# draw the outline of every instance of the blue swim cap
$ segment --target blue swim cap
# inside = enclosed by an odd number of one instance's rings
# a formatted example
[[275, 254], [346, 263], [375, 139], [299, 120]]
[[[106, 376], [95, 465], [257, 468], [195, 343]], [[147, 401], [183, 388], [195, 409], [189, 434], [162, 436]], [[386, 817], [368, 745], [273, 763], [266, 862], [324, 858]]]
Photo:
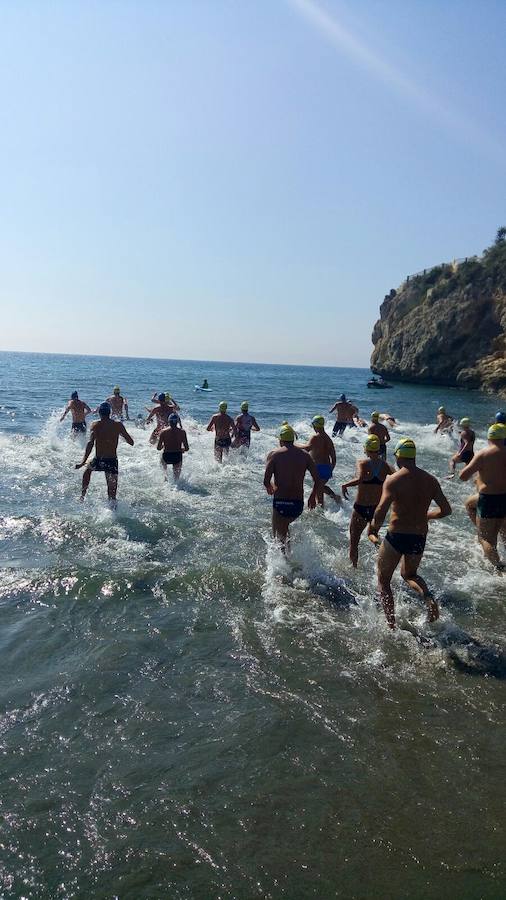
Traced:
[[105, 417], [110, 417], [111, 413], [111, 407], [109, 403], [107, 402], [103, 402], [99, 407], [99, 412], [100, 416]]
[[77, 391], [73, 391], [71, 395], [71, 399], [74, 400], [78, 399], [78, 393]]
[[506, 413], [503, 411], [498, 411], [495, 416], [495, 419], [496, 423], [502, 424], [506, 424]]
[[165, 402], [166, 396], [163, 392], [158, 395], [158, 401], [161, 403]]
[[174, 424], [178, 424], [179, 420], [179, 418], [177, 414], [173, 413], [169, 416], [168, 421], [168, 422]]

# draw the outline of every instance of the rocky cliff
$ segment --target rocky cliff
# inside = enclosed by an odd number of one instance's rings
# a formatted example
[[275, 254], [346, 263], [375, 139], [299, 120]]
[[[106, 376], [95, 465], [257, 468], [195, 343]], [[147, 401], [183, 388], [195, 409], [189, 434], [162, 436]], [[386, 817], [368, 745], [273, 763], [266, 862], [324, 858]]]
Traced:
[[371, 359], [371, 370], [393, 380], [465, 386], [506, 393], [506, 228], [500, 228], [493, 246], [484, 251], [482, 257], [439, 266], [407, 279], [397, 291], [393, 290], [385, 298], [380, 308], [380, 317], [374, 328], [372, 338], [374, 349]]

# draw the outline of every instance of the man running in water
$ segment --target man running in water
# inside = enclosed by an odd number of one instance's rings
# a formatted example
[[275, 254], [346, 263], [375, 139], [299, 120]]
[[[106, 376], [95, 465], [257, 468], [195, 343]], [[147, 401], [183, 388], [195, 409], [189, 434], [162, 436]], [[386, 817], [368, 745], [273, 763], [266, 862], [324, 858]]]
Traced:
[[[180, 412], [180, 406], [171, 395], [168, 391], [164, 392], [165, 402], [171, 407], [173, 412]], [[154, 403], [159, 403], [159, 393], [155, 391], [150, 401]]]
[[113, 389], [113, 395], [108, 398], [105, 402], [109, 404], [111, 408], [111, 418], [118, 421], [129, 420], [128, 402], [126, 398], [122, 397], [119, 386], [115, 386]]
[[162, 457], [161, 461], [165, 476], [167, 479], [167, 466], [172, 464], [173, 468], [174, 481], [178, 481], [181, 473], [183, 454], [189, 450], [186, 431], [178, 426], [179, 418], [177, 414], [173, 413], [169, 415], [168, 423], [168, 427], [161, 431], [158, 438], [157, 450], [162, 450]]
[[434, 434], [441, 433], [439, 434], [447, 433], [451, 432], [454, 421], [454, 418], [448, 414], [443, 406], [439, 406], [436, 419], [437, 424], [434, 430]]
[[212, 416], [207, 427], [207, 431], [215, 431], [214, 454], [217, 461], [221, 463], [223, 460], [223, 454], [228, 455], [231, 446], [232, 440], [236, 433], [236, 427], [233, 420], [227, 413], [228, 404], [223, 400], [219, 405], [219, 413]]
[[317, 415], [312, 418], [312, 423], [315, 433], [310, 439], [307, 445], [301, 448], [308, 452], [316, 465], [320, 483], [316, 493], [317, 497], [317, 501], [320, 506], [324, 507], [324, 494], [329, 495], [338, 505], [342, 501], [326, 483], [332, 478], [334, 468], [336, 463], [336, 454], [334, 445], [332, 440], [327, 434], [324, 427], [325, 423], [324, 416]]
[[289, 525], [302, 514], [304, 506], [304, 479], [306, 471], [310, 473], [315, 483], [308, 504], [311, 509], [315, 509], [317, 493], [321, 485], [315, 463], [309, 454], [301, 448], [294, 446], [295, 432], [289, 424], [283, 424], [279, 433], [280, 447], [268, 454], [263, 483], [268, 494], [273, 497], [272, 528], [274, 538], [280, 540], [283, 553], [289, 550]]
[[488, 446], [477, 453], [461, 472], [459, 477], [463, 481], [468, 481], [475, 475], [478, 489], [477, 505], [474, 512], [471, 503], [471, 497], [466, 505], [470, 517], [475, 520], [479, 540], [486, 558], [499, 571], [505, 570], [497, 552], [497, 542], [500, 532], [506, 542], [506, 425], [496, 423], [488, 429]]
[[387, 450], [386, 445], [390, 440], [390, 435], [387, 428], [380, 421], [380, 412], [373, 412], [371, 415], [371, 423], [368, 429], [369, 434], [378, 436], [379, 442], [379, 453], [380, 457], [386, 460]]
[[71, 398], [63, 414], [60, 419], [60, 423], [64, 420], [68, 413], [71, 412], [72, 417], [71, 434], [82, 433], [86, 433], [86, 415], [91, 414], [92, 411], [88, 404], [79, 399], [77, 390], [71, 393]]
[[458, 463], [462, 463], [466, 465], [472, 460], [474, 453], [475, 432], [470, 428], [470, 420], [467, 416], [460, 420], [460, 425], [462, 429], [460, 435], [460, 450], [450, 458], [450, 473], [449, 478], [455, 477], [455, 468]]
[[358, 549], [361, 536], [368, 523], [368, 537], [371, 542], [376, 545], [380, 542], [376, 533], [371, 531], [371, 523], [381, 496], [384, 481], [388, 475], [393, 474], [393, 470], [384, 460], [380, 452], [380, 441], [377, 435], [373, 434], [368, 436], [363, 446], [368, 458], [357, 461], [356, 472], [356, 478], [342, 485], [341, 489], [344, 497], [349, 500], [348, 489], [356, 486], [358, 490], [350, 522], [350, 544], [349, 555], [352, 565], [356, 568], [358, 564]]
[[85, 449], [84, 457], [80, 464], [76, 464], [75, 469], [84, 467], [95, 445], [95, 457], [87, 466], [83, 475], [81, 500], [84, 500], [90, 482], [92, 471], [105, 473], [109, 503], [116, 509], [116, 499], [118, 479], [118, 470], [117, 447], [120, 435], [129, 445], [134, 446], [134, 441], [125, 428], [123, 423], [111, 420], [111, 408], [108, 402], [103, 402], [99, 408], [100, 419], [92, 423], [90, 430], [90, 437]]
[[[159, 404], [151, 410], [146, 420], [146, 424], [150, 423], [154, 417], [156, 417], [157, 423], [149, 439], [150, 443], [154, 444], [162, 430], [168, 427], [169, 421], [169, 416], [174, 413], [174, 408], [166, 402], [166, 396], [164, 393], [160, 393], [157, 398]], [[178, 416], [175, 417], [179, 420]]]
[[332, 435], [342, 437], [346, 427], [355, 427], [354, 421], [354, 417], [358, 415], [358, 408], [346, 399], [345, 394], [341, 394], [339, 399], [330, 410], [330, 414], [335, 411], [336, 415], [336, 421], [333, 428]]
[[[435, 621], [439, 616], [439, 608], [425, 581], [417, 573], [424, 552], [429, 521], [443, 518], [451, 514], [451, 507], [436, 478], [416, 466], [416, 446], [412, 440], [405, 438], [398, 442], [394, 451], [398, 470], [385, 480], [381, 498], [371, 522], [371, 531], [377, 534], [390, 507], [392, 507], [387, 534], [379, 550], [378, 563], [378, 584], [387, 622], [391, 629], [395, 628], [394, 600], [391, 587], [391, 579], [401, 559], [401, 575], [408, 585], [424, 599], [428, 608], [428, 622]], [[438, 509], [429, 509], [433, 500]]]
[[241, 414], [237, 416], [235, 421], [236, 435], [234, 446], [240, 448], [244, 448], [245, 453], [249, 447], [251, 439], [251, 431], [259, 432], [260, 428], [254, 416], [249, 414], [249, 404], [245, 400], [241, 405]]

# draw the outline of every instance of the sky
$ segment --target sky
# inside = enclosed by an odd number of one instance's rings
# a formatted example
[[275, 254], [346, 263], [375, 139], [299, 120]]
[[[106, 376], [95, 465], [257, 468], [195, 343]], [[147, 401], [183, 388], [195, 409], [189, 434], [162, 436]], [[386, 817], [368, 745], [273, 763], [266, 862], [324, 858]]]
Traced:
[[346, 0], [72, 0], [5, 0], [0, 9], [0, 306], [2, 313], [0, 349], [52, 352], [366, 367], [372, 348], [370, 337], [384, 295], [411, 273], [440, 262], [481, 252], [505, 224], [506, 126], [506, 5], [503, 0]]

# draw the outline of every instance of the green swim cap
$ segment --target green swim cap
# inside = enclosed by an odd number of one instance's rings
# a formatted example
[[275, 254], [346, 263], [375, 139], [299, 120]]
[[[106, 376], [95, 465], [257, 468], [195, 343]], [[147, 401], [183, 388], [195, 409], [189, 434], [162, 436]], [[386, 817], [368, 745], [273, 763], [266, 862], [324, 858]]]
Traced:
[[292, 427], [286, 422], [284, 422], [280, 430], [279, 435], [279, 439], [284, 442], [293, 443], [295, 439], [295, 433]]
[[165, 391], [165, 394], [166, 400], [170, 400], [171, 398], [171, 393], [170, 395], [169, 391]]
[[227, 409], [228, 405], [226, 401], [221, 401], [219, 405], [219, 409], [221, 412], [225, 412]]
[[400, 458], [409, 459], [415, 459], [416, 455], [416, 446], [413, 440], [407, 438], [399, 440], [396, 446], [394, 452], [396, 457]]
[[489, 440], [506, 440], [506, 425], [495, 423], [489, 427], [487, 436]]
[[446, 412], [445, 407], [441, 406], [438, 409], [438, 413], [440, 413], [445, 414]]
[[371, 413], [371, 420], [374, 421], [379, 421], [380, 416], [379, 412], [375, 411]]
[[115, 386], [113, 389], [113, 393], [115, 394], [119, 394], [120, 392], [120, 388], [119, 386]]
[[460, 421], [460, 423], [459, 423], [461, 426], [466, 427], [470, 425], [470, 418], [468, 417], [463, 417]]
[[243, 401], [241, 404], [241, 410], [245, 412], [248, 411], [249, 407], [249, 403], [247, 401]]
[[312, 420], [312, 425], [316, 428], [324, 428], [325, 420], [323, 416], [321, 415], [315, 415]]
[[379, 451], [380, 447], [380, 441], [377, 435], [369, 435], [365, 441], [364, 448], [366, 451], [375, 452]]

